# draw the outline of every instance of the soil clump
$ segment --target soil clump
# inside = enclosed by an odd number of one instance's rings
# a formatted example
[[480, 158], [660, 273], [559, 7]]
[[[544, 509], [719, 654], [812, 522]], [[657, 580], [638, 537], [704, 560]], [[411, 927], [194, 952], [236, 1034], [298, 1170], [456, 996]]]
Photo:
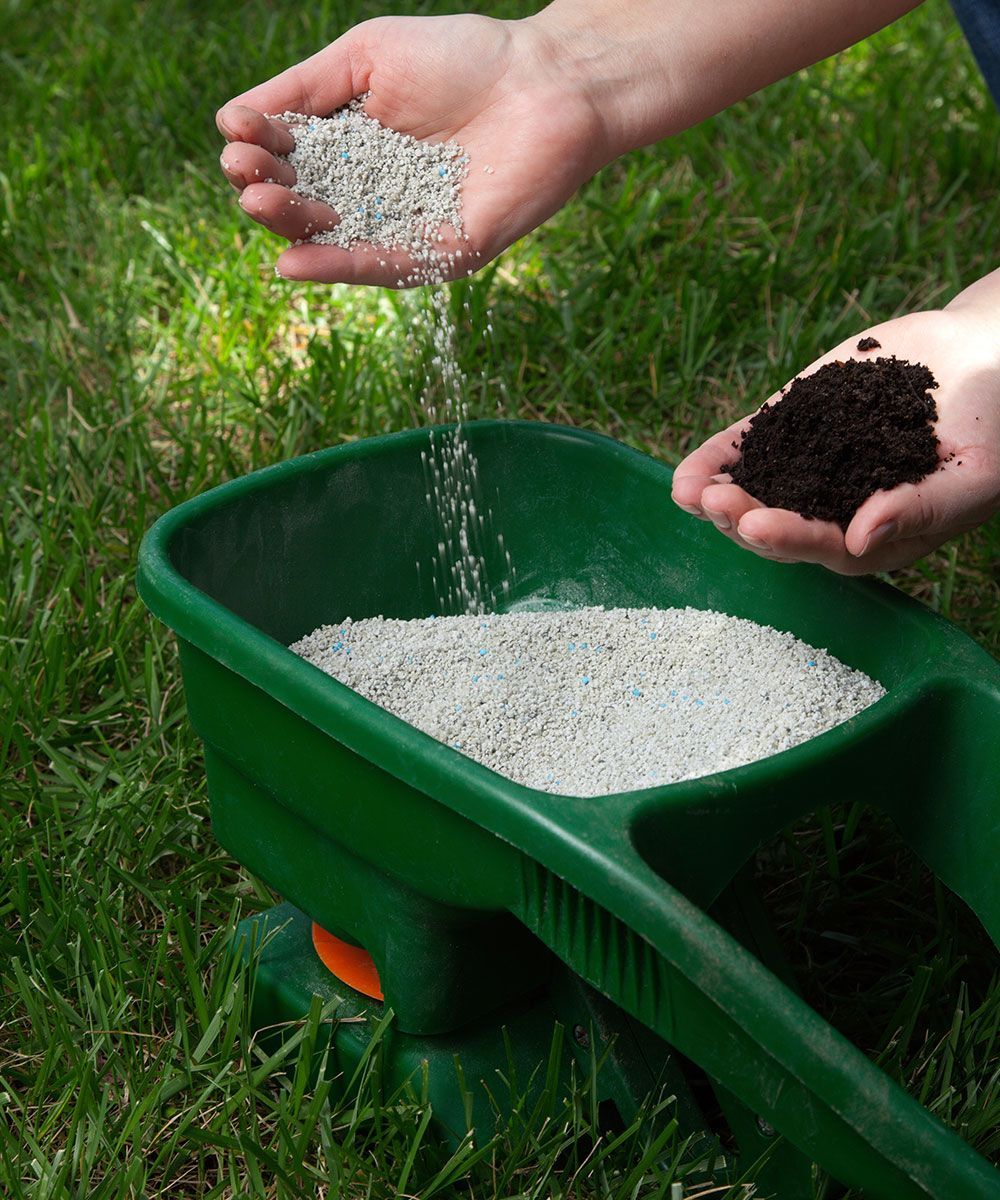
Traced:
[[738, 461], [720, 465], [740, 487], [767, 506], [795, 511], [808, 519], [834, 521], [845, 531], [859, 506], [876, 491], [920, 481], [939, 467], [939, 442], [932, 426], [938, 415], [932, 392], [938, 385], [927, 366], [892, 357], [831, 362], [810, 375], [796, 378], [783, 393], [780, 402], [763, 405], [733, 448], [741, 452]]

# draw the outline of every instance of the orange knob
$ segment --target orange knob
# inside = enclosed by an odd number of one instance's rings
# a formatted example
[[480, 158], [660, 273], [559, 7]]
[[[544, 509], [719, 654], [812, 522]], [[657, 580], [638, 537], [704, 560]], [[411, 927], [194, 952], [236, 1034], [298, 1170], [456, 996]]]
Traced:
[[362, 948], [339, 939], [316, 924], [312, 923], [312, 941], [319, 957], [328, 970], [338, 979], [357, 992], [380, 1001], [384, 999], [377, 970], [371, 956]]

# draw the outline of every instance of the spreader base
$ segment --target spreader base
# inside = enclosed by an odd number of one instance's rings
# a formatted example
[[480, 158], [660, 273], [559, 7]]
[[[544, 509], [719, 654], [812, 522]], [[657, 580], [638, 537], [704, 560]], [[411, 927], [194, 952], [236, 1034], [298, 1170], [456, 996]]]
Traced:
[[[703, 1149], [706, 1181], [733, 1181], [752, 1157], [771, 1151], [771, 1169], [783, 1178], [782, 1200], [810, 1196], [800, 1154], [762, 1128], [757, 1146], [745, 1145], [749, 1130], [743, 1122], [739, 1160], [721, 1144], [709, 1126], [690, 1079], [691, 1069], [669, 1046], [553, 961], [552, 977], [540, 991], [458, 1031], [428, 1037], [395, 1030], [388, 1007], [340, 982], [324, 965], [314, 947], [311, 919], [294, 906], [285, 902], [239, 923], [232, 942], [233, 952], [254, 965], [252, 1021], [260, 1035], [274, 1044], [301, 1027], [317, 997], [324, 1008], [324, 1021], [313, 1048], [315, 1067], [347, 1092], [366, 1070], [374, 1070], [385, 1098], [401, 1092], [430, 1105], [439, 1134], [455, 1146], [471, 1131], [476, 1140], [485, 1139], [518, 1114], [558, 1118], [573, 1081], [593, 1077], [598, 1115], [609, 1132], [631, 1122], [650, 1099], [674, 1097], [669, 1114], [677, 1119], [681, 1136], [693, 1136], [696, 1154]], [[736, 1113], [723, 1101], [730, 1125]]]

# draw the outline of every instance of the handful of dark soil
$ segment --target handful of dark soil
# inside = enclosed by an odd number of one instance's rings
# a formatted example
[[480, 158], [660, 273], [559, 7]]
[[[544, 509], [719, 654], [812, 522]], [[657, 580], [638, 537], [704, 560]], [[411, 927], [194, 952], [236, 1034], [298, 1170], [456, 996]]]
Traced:
[[834, 521], [845, 531], [860, 504], [877, 490], [918, 482], [939, 467], [938, 440], [932, 427], [938, 413], [931, 391], [939, 386], [927, 366], [892, 357], [861, 361], [851, 360], [827, 364], [809, 376], [795, 379], [776, 404], [765, 404], [742, 435], [739, 461], [719, 467], [730, 474], [734, 482], [765, 505], [795, 511], [807, 518]]

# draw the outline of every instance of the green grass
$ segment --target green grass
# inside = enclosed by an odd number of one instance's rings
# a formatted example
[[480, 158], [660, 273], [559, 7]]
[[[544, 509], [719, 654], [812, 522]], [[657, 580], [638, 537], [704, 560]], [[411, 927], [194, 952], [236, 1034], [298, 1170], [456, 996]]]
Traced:
[[[409, 299], [370, 291], [288, 285], [272, 276], [275, 239], [248, 224], [220, 179], [212, 115], [219, 101], [312, 50], [375, 6], [358, 4], [66, 3], [2, 2], [3, 147], [0, 154], [0, 364], [2, 375], [0, 710], [0, 1193], [33, 1198], [183, 1196], [668, 1196], [692, 1160], [662, 1114], [593, 1149], [586, 1079], [572, 1107], [547, 1124], [529, 1115], [497, 1145], [452, 1156], [427, 1134], [421, 1097], [382, 1096], [375, 1061], [350, 1103], [308, 1087], [299, 1050], [315, 1033], [316, 1013], [282, 1054], [270, 1060], [247, 1036], [247, 980], [227, 968], [219, 951], [236, 918], [272, 902], [267, 890], [228, 859], [211, 838], [200, 752], [185, 715], [174, 644], [137, 601], [132, 577], [139, 538], [158, 513], [222, 480], [310, 449], [413, 424], [419, 362], [407, 340]], [[704, 435], [747, 410], [822, 350], [870, 321], [942, 301], [991, 266], [1000, 237], [998, 123], [945, 4], [935, 1], [871, 43], [776, 87], [682, 137], [611, 166], [563, 213], [455, 293], [477, 321], [491, 307], [494, 341], [469, 336], [461, 348], [477, 411], [558, 420], [601, 429], [673, 462]], [[1000, 1157], [1000, 993], [993, 952], [969, 915], [898, 848], [890, 831], [846, 808], [769, 846], [758, 864], [780, 932], [817, 1005], [983, 1152]], [[1000, 523], [994, 521], [894, 579], [1000, 653]]]

